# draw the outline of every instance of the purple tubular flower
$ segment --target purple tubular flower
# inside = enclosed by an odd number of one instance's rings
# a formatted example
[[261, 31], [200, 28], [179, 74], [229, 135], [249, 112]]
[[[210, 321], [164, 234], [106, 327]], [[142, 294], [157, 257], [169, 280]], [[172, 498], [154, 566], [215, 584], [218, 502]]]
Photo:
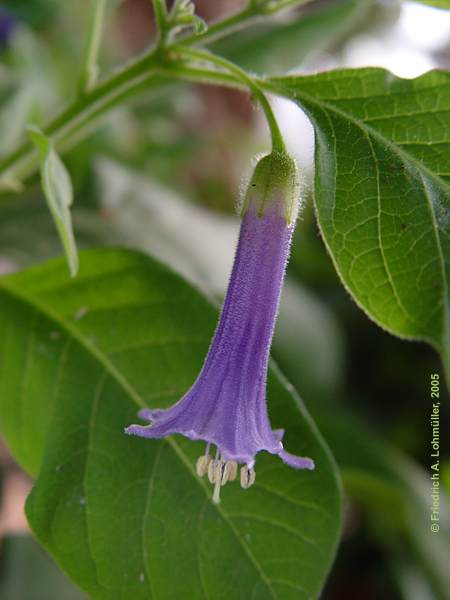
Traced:
[[[219, 322], [205, 361], [197, 379], [189, 391], [170, 409], [144, 409], [139, 412], [140, 418], [149, 421], [150, 425], [132, 425], [126, 429], [126, 433], [149, 438], [160, 438], [177, 433], [194, 440], [207, 441], [206, 453], [197, 461], [197, 473], [201, 476], [206, 474], [215, 486], [213, 498], [218, 503], [220, 486], [236, 478], [238, 462], [245, 465], [241, 470], [241, 486], [247, 489], [255, 480], [254, 466], [256, 454], [262, 450], [278, 455], [289, 466], [299, 469], [314, 469], [312, 459], [294, 456], [284, 450], [282, 442], [283, 430], [272, 430], [268, 416], [266, 402], [266, 382], [270, 348], [289, 251], [297, 213], [299, 184], [295, 162], [285, 154], [273, 153], [262, 158], [257, 165], [244, 198], [242, 223], [232, 273]], [[211, 444], [218, 448], [214, 460], [209, 453]]]

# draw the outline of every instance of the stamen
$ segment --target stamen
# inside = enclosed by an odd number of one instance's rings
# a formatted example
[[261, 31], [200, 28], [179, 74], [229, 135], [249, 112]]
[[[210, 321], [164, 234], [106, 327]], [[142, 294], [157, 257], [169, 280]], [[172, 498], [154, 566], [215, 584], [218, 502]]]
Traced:
[[219, 504], [220, 502], [220, 479], [219, 481], [215, 483], [212, 499], [215, 504]]
[[[215, 457], [213, 460], [209, 455], [209, 445], [208, 443], [205, 455], [199, 457], [196, 468], [198, 475], [202, 476], [207, 473], [210, 483], [214, 485], [213, 497], [212, 498], [214, 503], [220, 503], [220, 488], [228, 482], [236, 479], [238, 466], [236, 461], [224, 461], [218, 448], [215, 453]], [[254, 475], [250, 484], [254, 481]]]
[[215, 482], [215, 474], [217, 459], [216, 459], [209, 461], [208, 470], [208, 478], [210, 483], [214, 484]]
[[226, 464], [221, 459], [217, 459], [213, 461], [214, 466], [212, 472], [214, 486], [213, 497], [213, 502], [217, 504], [220, 502], [220, 487], [226, 483], [228, 474], [228, 470]]
[[233, 481], [236, 479], [237, 475], [238, 466], [236, 461], [227, 461], [228, 469], [228, 481]]
[[215, 455], [220, 457], [217, 458], [208, 465], [208, 475], [210, 482], [214, 484], [214, 489], [212, 498], [214, 503], [218, 504], [220, 501], [220, 490], [221, 486], [224, 486], [233, 474], [233, 468], [237, 469], [237, 464], [232, 461], [223, 461], [219, 454]]
[[203, 477], [208, 471], [209, 464], [210, 464], [212, 459], [211, 458], [208, 453], [208, 455], [203, 455], [198, 458], [196, 465], [196, 470], [197, 474], [199, 477]]
[[226, 462], [222, 462], [221, 472], [220, 477], [221, 484], [222, 486], [226, 484], [229, 479], [229, 465], [228, 461]]
[[248, 489], [255, 481], [256, 473], [255, 475], [255, 470], [253, 468], [249, 468], [245, 466], [241, 468], [240, 476], [240, 480], [241, 486], [244, 489]]
[[202, 477], [208, 472], [208, 468], [211, 462], [210, 451], [210, 443], [207, 443], [206, 447], [205, 454], [199, 457], [196, 464], [196, 470], [198, 477]]

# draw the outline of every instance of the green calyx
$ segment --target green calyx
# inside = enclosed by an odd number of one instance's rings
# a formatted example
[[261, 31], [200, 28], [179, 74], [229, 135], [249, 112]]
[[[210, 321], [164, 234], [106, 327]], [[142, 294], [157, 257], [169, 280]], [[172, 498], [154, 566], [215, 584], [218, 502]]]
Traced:
[[254, 208], [259, 216], [263, 216], [268, 208], [276, 204], [288, 223], [291, 224], [297, 216], [300, 186], [297, 167], [295, 160], [285, 153], [274, 151], [259, 160], [245, 191], [241, 213], [242, 217], [249, 208]]

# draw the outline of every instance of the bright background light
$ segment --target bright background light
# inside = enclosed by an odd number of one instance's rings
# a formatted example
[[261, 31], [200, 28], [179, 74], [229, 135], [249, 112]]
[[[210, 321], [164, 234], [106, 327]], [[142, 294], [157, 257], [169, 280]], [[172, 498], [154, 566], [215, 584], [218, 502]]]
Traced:
[[441, 49], [450, 39], [450, 11], [441, 10], [412, 2], [407, 2], [402, 4], [400, 15], [396, 23], [386, 31], [375, 34], [366, 34], [353, 38], [345, 49], [342, 66], [356, 67], [367, 66], [377, 66], [386, 68], [401, 77], [410, 78], [416, 77], [435, 67], [436, 63], [431, 52]]
[[[374, 28], [374, 31], [353, 36], [343, 49], [340, 55], [323, 54], [307, 61], [305, 65], [294, 71], [300, 73], [312, 73], [335, 68], [372, 66], [382, 67], [403, 78], [414, 78], [438, 66], [433, 53], [443, 49], [446, 44], [450, 44], [450, 11], [441, 10], [412, 2], [403, 2], [397, 20], [386, 27]], [[313, 161], [313, 130], [309, 121], [296, 104], [276, 96], [273, 100], [273, 105], [289, 150], [295, 155], [300, 164], [305, 181], [310, 185]], [[261, 125], [265, 126], [262, 118]]]

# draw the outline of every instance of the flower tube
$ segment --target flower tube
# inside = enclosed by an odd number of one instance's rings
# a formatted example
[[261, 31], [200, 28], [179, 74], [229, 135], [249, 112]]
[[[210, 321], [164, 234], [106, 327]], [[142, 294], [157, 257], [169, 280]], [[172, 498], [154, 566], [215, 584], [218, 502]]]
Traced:
[[[202, 368], [193, 386], [175, 405], [168, 409], [144, 409], [139, 412], [140, 418], [149, 421], [150, 425], [132, 425], [126, 429], [126, 433], [149, 438], [161, 438], [173, 434], [181, 434], [193, 440], [204, 440], [207, 444], [206, 453], [197, 460], [197, 473], [201, 476], [207, 474], [214, 486], [213, 501], [219, 502], [220, 487], [237, 476], [238, 464], [243, 464], [240, 475], [241, 487], [248, 488], [255, 480], [255, 455], [262, 450], [278, 455], [289, 466], [299, 469], [314, 469], [314, 462], [309, 458], [297, 457], [285, 451], [282, 442], [283, 430], [272, 430], [268, 415], [266, 401], [266, 383], [270, 349], [288, 257], [298, 209], [299, 185], [295, 162], [284, 153], [273, 152], [259, 160], [244, 196], [242, 211], [242, 222], [231, 276], [218, 325]], [[216, 447], [215, 458], [209, 454], [212, 444]]]

